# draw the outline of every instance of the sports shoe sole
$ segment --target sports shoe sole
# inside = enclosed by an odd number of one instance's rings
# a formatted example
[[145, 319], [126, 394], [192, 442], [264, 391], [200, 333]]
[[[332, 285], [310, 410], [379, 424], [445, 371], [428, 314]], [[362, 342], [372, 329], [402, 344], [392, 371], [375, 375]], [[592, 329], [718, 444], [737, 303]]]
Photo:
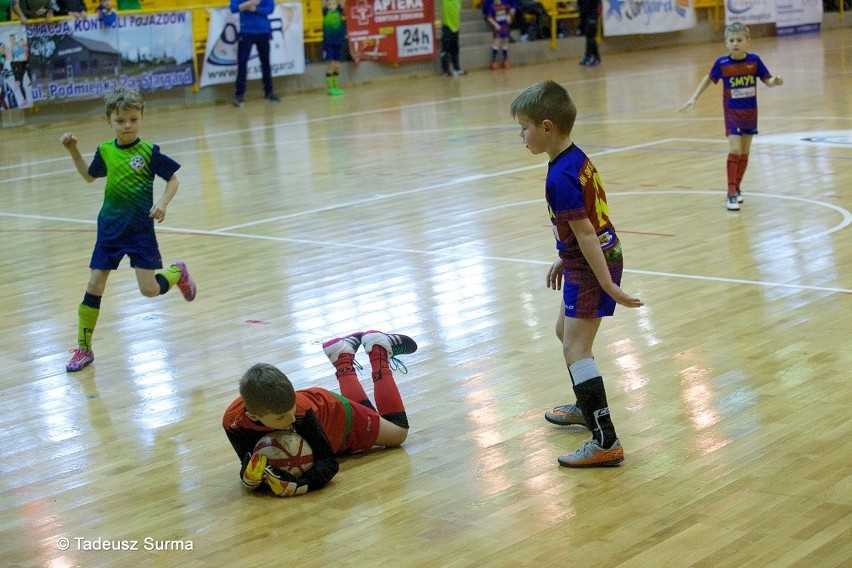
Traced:
[[614, 456], [610, 459], [606, 460], [599, 460], [583, 462], [571, 462], [567, 460], [563, 460], [563, 458], [568, 456], [560, 456], [558, 459], [559, 465], [564, 467], [579, 468], [604, 467], [615, 467], [621, 464], [624, 460], [623, 453], [620, 455]]

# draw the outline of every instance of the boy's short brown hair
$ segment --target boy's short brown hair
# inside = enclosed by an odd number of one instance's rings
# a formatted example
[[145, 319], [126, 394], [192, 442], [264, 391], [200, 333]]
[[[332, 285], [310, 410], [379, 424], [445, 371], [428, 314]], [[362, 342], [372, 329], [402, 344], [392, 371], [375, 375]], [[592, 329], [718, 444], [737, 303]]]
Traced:
[[743, 33], [747, 39], [750, 37], [750, 33], [749, 28], [745, 24], [738, 22], [734, 22], [725, 27], [725, 38], [735, 33]]
[[106, 105], [106, 116], [110, 120], [114, 111], [120, 111], [128, 109], [137, 109], [144, 114], [144, 102], [139, 92], [128, 87], [119, 87], [104, 97], [104, 101]]
[[524, 90], [513, 102], [511, 106], [511, 113], [513, 118], [523, 115], [536, 124], [540, 124], [546, 119], [551, 121], [559, 132], [566, 135], [571, 135], [577, 114], [577, 108], [566, 89], [554, 81], [549, 80], [537, 83]]
[[273, 365], [264, 363], [254, 365], [245, 372], [240, 381], [239, 389], [246, 411], [258, 416], [262, 416], [270, 414], [281, 414], [290, 410], [295, 406], [295, 390], [286, 375]]

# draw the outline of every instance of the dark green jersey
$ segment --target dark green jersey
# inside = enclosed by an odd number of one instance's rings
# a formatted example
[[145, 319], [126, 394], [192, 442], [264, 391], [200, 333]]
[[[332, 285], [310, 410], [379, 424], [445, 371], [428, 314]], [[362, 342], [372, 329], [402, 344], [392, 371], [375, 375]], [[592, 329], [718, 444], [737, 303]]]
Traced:
[[104, 201], [98, 217], [98, 241], [99, 245], [120, 246], [131, 245], [156, 246], [154, 235], [154, 220], [149, 216], [153, 203], [153, 184], [155, 174], [168, 181], [180, 167], [179, 163], [160, 153], [158, 146], [138, 138], [133, 144], [121, 146], [114, 140], [100, 144], [87, 173], [94, 177], [106, 177]]
[[341, 46], [346, 42], [346, 30], [343, 9], [339, 4], [335, 10], [330, 10], [324, 7], [323, 10], [323, 42], [328, 45]]

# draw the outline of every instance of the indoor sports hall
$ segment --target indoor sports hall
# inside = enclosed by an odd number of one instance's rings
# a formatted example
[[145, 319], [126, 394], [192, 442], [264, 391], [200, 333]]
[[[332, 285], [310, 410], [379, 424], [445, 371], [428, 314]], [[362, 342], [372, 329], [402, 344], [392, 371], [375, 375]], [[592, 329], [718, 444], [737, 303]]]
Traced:
[[[0, 428], [0, 565], [7, 567], [447, 567], [567, 565], [613, 567], [842, 567], [852, 563], [852, 390], [852, 211], [852, 37], [848, 27], [795, 37], [753, 37], [751, 48], [785, 84], [771, 90], [759, 84], [760, 132], [753, 140], [741, 211], [725, 210], [725, 141], [720, 87], [712, 84], [692, 111], [677, 112], [725, 48], [724, 41], [605, 55], [602, 66], [585, 69], [572, 58], [498, 71], [474, 70], [462, 78], [427, 76], [346, 86], [346, 96], [332, 98], [317, 90], [285, 94], [280, 104], [149, 106], [141, 134], [181, 164], [179, 189], [157, 234], [164, 261], [183, 260], [198, 284], [197, 299], [187, 304], [179, 294], [142, 298], [127, 260], [109, 280], [94, 341], [95, 362], [78, 373], [66, 373], [103, 195], [103, 180], [85, 184], [58, 138], [72, 131], [86, 160], [112, 133], [100, 110], [0, 129], [0, 312], [4, 324], [0, 403], [6, 410]], [[589, 435], [585, 429], [553, 426], [542, 417], [551, 407], [574, 400], [554, 328], [560, 296], [544, 284], [555, 250], [543, 192], [547, 157], [526, 151], [508, 106], [524, 88], [546, 78], [566, 86], [580, 110], [572, 138], [594, 160], [607, 193], [610, 216], [625, 247], [624, 290], [646, 304], [605, 319], [594, 345], [626, 458], [619, 467], [578, 470], [558, 467], [556, 457], [576, 449]], [[404, 446], [343, 458], [338, 475], [322, 490], [287, 499], [246, 493], [239, 481], [239, 460], [222, 431], [222, 416], [244, 371], [257, 361], [275, 364], [299, 387], [339, 388], [321, 345], [326, 339], [370, 329], [409, 334], [420, 346], [395, 374], [412, 427]], [[369, 361], [361, 351], [362, 382], [370, 391]]]

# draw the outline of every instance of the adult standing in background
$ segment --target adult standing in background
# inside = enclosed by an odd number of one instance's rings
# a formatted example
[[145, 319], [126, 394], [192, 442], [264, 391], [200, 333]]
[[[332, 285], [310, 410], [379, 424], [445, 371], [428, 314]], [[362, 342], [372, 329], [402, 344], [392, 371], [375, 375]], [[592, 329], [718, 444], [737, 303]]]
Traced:
[[597, 30], [600, 11], [600, 0], [579, 0], [578, 5], [580, 17], [580, 30], [584, 33], [586, 40], [584, 59], [579, 63], [584, 66], [596, 66], [600, 64], [601, 60], [598, 48], [597, 39]]
[[450, 76], [460, 76], [467, 73], [461, 69], [459, 61], [459, 49], [460, 51], [459, 39], [461, 0], [442, 0], [441, 52], [440, 57], [443, 74]]
[[238, 44], [238, 64], [235, 91], [234, 105], [238, 107], [242, 106], [246, 89], [247, 77], [247, 66], [253, 45], [257, 48], [258, 56], [260, 61], [265, 99], [274, 102], [280, 101], [273, 91], [270, 57], [270, 44], [272, 32], [269, 16], [275, 10], [274, 0], [230, 0], [230, 9], [232, 13], [239, 13], [240, 26]]

